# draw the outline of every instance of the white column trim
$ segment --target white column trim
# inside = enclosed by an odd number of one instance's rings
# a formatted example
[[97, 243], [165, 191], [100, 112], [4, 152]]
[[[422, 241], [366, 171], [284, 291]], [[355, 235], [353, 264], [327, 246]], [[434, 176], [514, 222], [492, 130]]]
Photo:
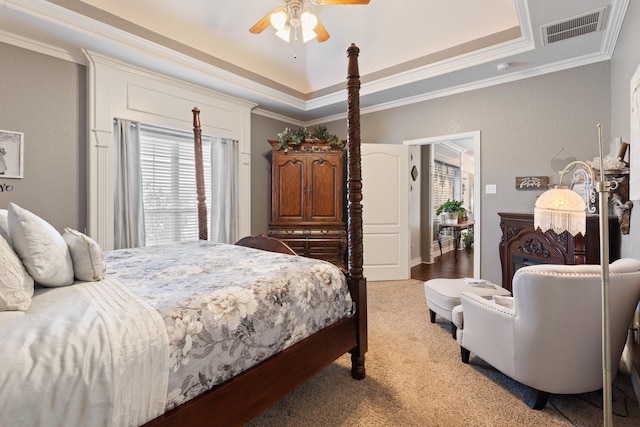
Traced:
[[170, 128], [191, 131], [193, 126], [191, 108], [198, 107], [201, 111], [202, 133], [240, 141], [239, 171], [240, 210], [240, 236], [250, 235], [251, 213], [251, 111], [256, 105], [252, 103], [221, 94], [208, 89], [123, 63], [89, 51], [84, 51], [87, 58], [88, 104], [88, 199], [87, 232], [106, 250], [113, 249], [113, 226], [114, 222], [113, 205], [114, 178], [113, 161], [113, 118], [122, 118]]

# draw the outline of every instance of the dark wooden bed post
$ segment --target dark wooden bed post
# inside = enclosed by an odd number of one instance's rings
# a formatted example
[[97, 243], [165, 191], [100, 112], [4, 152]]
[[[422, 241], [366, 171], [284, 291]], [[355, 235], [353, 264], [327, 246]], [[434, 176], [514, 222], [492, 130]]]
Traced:
[[200, 240], [208, 240], [208, 235], [207, 214], [205, 188], [204, 179], [203, 162], [200, 117], [199, 118], [200, 110], [196, 107], [192, 108], [193, 118], [194, 145], [195, 155], [195, 167], [196, 179], [197, 199], [198, 215], [199, 237]]
[[354, 43], [347, 49], [348, 63], [347, 90], [348, 94], [348, 104], [347, 125], [348, 129], [347, 144], [347, 278], [351, 292], [357, 307], [357, 323], [358, 345], [350, 351], [352, 363], [352, 378], [361, 379], [365, 377], [365, 355], [368, 346], [367, 329], [366, 278], [363, 277], [363, 242], [362, 197], [362, 188], [360, 138], [360, 111], [359, 92], [361, 84], [360, 80], [358, 62], [359, 49]]

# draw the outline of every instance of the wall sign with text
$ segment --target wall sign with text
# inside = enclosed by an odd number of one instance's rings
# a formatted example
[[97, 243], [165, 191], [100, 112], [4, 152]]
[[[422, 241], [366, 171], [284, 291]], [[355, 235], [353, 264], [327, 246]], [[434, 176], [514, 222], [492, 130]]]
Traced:
[[527, 176], [525, 177], [516, 177], [516, 189], [521, 190], [531, 189], [532, 190], [542, 189], [545, 190], [548, 188], [549, 180], [549, 176]]

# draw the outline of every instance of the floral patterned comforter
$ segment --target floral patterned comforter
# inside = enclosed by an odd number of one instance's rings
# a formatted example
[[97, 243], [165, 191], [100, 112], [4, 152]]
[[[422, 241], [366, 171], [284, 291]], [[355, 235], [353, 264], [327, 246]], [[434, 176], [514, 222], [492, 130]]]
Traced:
[[165, 323], [169, 339], [170, 365], [167, 410], [176, 406], [243, 371], [325, 327], [353, 313], [353, 305], [344, 276], [335, 266], [324, 261], [267, 252], [239, 246], [220, 244], [204, 241], [192, 241], [175, 244], [111, 251], [106, 254], [108, 272], [159, 312]]

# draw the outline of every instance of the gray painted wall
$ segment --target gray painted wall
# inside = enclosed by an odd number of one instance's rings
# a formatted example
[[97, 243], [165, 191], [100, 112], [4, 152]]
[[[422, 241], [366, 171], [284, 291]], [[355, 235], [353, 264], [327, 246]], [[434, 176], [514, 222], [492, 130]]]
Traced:
[[549, 165], [550, 160], [563, 148], [579, 159], [592, 159], [598, 152], [596, 124], [602, 122], [607, 136], [610, 129], [610, 70], [608, 61], [428, 101], [384, 111], [365, 114], [361, 117], [361, 137], [363, 142], [376, 143], [401, 143], [406, 140], [481, 130], [481, 172], [480, 181], [482, 190], [488, 184], [497, 184], [497, 194], [481, 194], [481, 247], [476, 246], [481, 252], [481, 276], [501, 284], [501, 274], [498, 247], [501, 235], [498, 212], [532, 212], [536, 198], [542, 191], [515, 190], [515, 176], [537, 175], [550, 176], [553, 183], [559, 181]]
[[0, 184], [13, 185], [13, 192], [0, 192], [0, 209], [5, 209], [9, 202], [14, 202], [44, 218], [61, 232], [66, 226], [83, 231], [86, 226], [86, 90], [85, 67], [76, 64], [5, 44], [0, 43], [0, 91], [2, 98], [0, 105], [0, 129], [24, 133], [24, 170], [23, 179], [0, 179]]
[[268, 231], [268, 224], [271, 218], [271, 147], [267, 140], [277, 138], [277, 134], [281, 132], [287, 127], [297, 129], [297, 126], [256, 114], [252, 114], [251, 127], [252, 136], [251, 145], [252, 156], [251, 173], [251, 194], [252, 198], [251, 219], [251, 233], [254, 235], [261, 233], [266, 234]]
[[[640, 65], [640, 50], [638, 46], [638, 40], [640, 40], [640, 2], [630, 0], [621, 32], [619, 36], [611, 63], [611, 112], [612, 116], [611, 123], [612, 135], [622, 137], [624, 141], [629, 142], [630, 132], [630, 81], [633, 74]], [[640, 208], [640, 201], [634, 200], [635, 205], [631, 213], [630, 228], [630, 234], [622, 237], [622, 256], [635, 257], [640, 258]]]

